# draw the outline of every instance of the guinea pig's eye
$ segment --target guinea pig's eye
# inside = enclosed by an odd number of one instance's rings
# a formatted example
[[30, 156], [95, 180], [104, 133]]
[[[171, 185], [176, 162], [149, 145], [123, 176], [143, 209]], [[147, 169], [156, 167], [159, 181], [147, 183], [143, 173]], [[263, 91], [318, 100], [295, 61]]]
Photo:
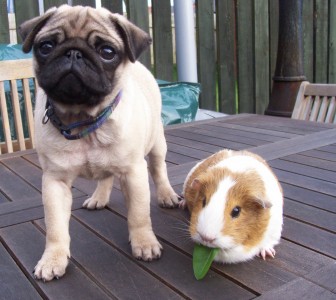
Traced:
[[236, 208], [235, 206], [231, 212], [231, 217], [233, 218], [237, 218], [239, 216], [241, 209], [239, 206], [236, 206]]
[[48, 41], [49, 40], [45, 41], [42, 41], [39, 46], [39, 50], [40, 54], [45, 56], [51, 53], [53, 50], [55, 46], [55, 43], [52, 41]]
[[206, 205], [206, 200], [205, 196], [202, 200], [202, 207], [204, 208]]
[[100, 58], [102, 58], [107, 61], [111, 61], [115, 58], [116, 52], [111, 46], [104, 45], [97, 49], [98, 54], [102, 57]]

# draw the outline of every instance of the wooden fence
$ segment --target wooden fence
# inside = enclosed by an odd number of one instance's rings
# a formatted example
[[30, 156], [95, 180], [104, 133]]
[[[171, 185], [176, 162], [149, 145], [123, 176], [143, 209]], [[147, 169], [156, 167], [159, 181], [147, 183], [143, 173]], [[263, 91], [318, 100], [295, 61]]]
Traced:
[[[195, 0], [196, 31], [198, 55], [198, 77], [202, 87], [200, 107], [232, 114], [239, 112], [258, 113], [263, 114], [268, 104], [269, 100], [276, 60], [278, 35], [278, 0]], [[303, 0], [303, 19], [302, 17], [304, 60], [304, 72], [308, 80], [312, 82], [336, 83], [336, 0]], [[152, 0], [152, 10], [149, 14], [146, 0], [126, 0], [127, 17], [136, 24], [147, 31], [152, 23], [153, 46], [152, 55], [149, 51], [143, 54], [140, 60], [148, 67], [152, 69], [157, 78], [172, 81], [177, 79], [174, 64], [174, 58], [172, 20], [172, 14], [170, 0]], [[17, 25], [39, 14], [38, 0], [14, 1]], [[9, 36], [6, 0], [0, 0], [0, 43], [9, 43]], [[103, 0], [101, 5], [115, 12], [122, 12], [122, 0]], [[62, 4], [67, 0], [44, 0], [44, 9]], [[96, 0], [73, 0], [73, 5], [79, 4], [94, 6]]]

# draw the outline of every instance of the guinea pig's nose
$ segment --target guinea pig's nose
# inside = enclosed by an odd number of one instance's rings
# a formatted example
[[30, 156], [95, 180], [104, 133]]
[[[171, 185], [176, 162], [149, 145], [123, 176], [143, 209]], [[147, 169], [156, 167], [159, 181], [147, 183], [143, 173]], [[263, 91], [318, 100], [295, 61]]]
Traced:
[[202, 240], [203, 241], [207, 243], [211, 243], [215, 241], [215, 237], [199, 233], [200, 236]]
[[66, 54], [67, 57], [72, 60], [78, 60], [82, 58], [82, 54], [79, 50], [75, 49], [71, 49], [67, 51]]

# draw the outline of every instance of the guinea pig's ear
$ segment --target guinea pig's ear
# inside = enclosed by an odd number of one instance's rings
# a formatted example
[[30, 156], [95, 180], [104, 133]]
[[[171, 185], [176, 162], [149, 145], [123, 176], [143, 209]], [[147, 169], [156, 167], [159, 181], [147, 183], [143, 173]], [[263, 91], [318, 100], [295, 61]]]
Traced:
[[23, 40], [23, 44], [22, 48], [23, 52], [28, 53], [32, 48], [35, 37], [37, 34], [43, 27], [50, 18], [55, 12], [58, 9], [55, 7], [49, 9], [46, 13], [42, 15], [26, 21], [20, 25], [18, 29], [19, 33]]
[[200, 190], [202, 185], [199, 179], [197, 178], [193, 180], [191, 184], [191, 188], [196, 191], [199, 192]]
[[131, 62], [135, 62], [143, 51], [151, 44], [152, 40], [150, 36], [144, 31], [129, 21], [124, 17], [118, 14], [112, 14], [112, 21], [116, 24], [119, 31], [124, 42], [126, 51], [129, 58]]
[[253, 197], [252, 200], [260, 205], [261, 205], [262, 208], [267, 209], [265, 208], [270, 208], [272, 207], [272, 203], [267, 199], [264, 197]]

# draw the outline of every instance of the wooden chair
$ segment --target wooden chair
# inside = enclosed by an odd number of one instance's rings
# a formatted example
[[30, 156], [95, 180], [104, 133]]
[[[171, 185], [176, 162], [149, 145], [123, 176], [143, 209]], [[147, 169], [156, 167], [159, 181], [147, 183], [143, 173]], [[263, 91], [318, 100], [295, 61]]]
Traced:
[[301, 85], [298, 93], [292, 115], [292, 119], [297, 119], [313, 121], [328, 123], [336, 123], [336, 84], [314, 84], [304, 81]]
[[[0, 154], [5, 153], [10, 153], [16, 151], [34, 148], [34, 137], [33, 114], [32, 100], [29, 79], [32, 77], [35, 89], [37, 83], [34, 78], [33, 68], [31, 59], [23, 59], [21, 60], [16, 60], [0, 61], [0, 104], [1, 118], [2, 132], [0, 132], [0, 137], [3, 137], [4, 141], [0, 141]], [[23, 98], [21, 102], [22, 111], [24, 111], [26, 115], [21, 115], [20, 101], [19, 101], [21, 93]], [[27, 128], [28, 136], [24, 137], [24, 126]], [[23, 122], [23, 116], [25, 117]], [[22, 84], [21, 87], [20, 80]]]

